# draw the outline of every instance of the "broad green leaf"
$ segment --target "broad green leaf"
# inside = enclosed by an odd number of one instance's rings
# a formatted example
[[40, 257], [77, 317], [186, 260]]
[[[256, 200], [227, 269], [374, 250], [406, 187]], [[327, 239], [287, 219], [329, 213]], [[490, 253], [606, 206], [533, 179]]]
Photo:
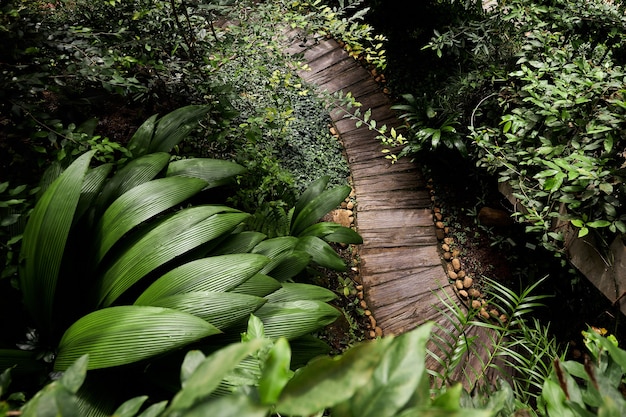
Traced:
[[161, 402], [153, 404], [147, 408], [140, 414], [136, 417], [157, 417], [161, 416], [163, 411], [166, 409], [168, 402], [166, 401], [161, 401]]
[[492, 410], [472, 409], [461, 409], [453, 411], [443, 409], [429, 408], [421, 408], [418, 407], [406, 410], [396, 416], [397, 417], [412, 417], [416, 416], [423, 417], [494, 417], [494, 413]]
[[351, 409], [354, 415], [362, 417], [388, 417], [395, 416], [403, 407], [413, 395], [426, 372], [425, 364], [426, 350], [426, 344], [429, 338], [433, 323], [427, 323], [410, 332], [400, 335], [393, 340], [373, 374], [369, 383], [360, 389], [351, 400]]
[[313, 360], [306, 366], [300, 369], [287, 384], [281, 394], [275, 409], [281, 414], [294, 415], [311, 415], [324, 410], [349, 399], [361, 388], [370, 381], [372, 375], [392, 338], [359, 344], [349, 349], [342, 355], [336, 358], [322, 357]]
[[303, 300], [313, 300], [326, 302], [337, 298], [335, 293], [325, 288], [316, 285], [301, 283], [283, 282], [281, 288], [265, 297], [268, 301], [273, 303]]
[[117, 172], [113, 176], [104, 186], [102, 192], [95, 202], [98, 213], [104, 212], [110, 203], [126, 192], [140, 184], [144, 183], [151, 180], [159, 174], [165, 167], [170, 159], [170, 155], [166, 153], [153, 153], [138, 158], [131, 161]]
[[175, 412], [189, 408], [193, 406], [209, 396], [218, 386], [224, 377], [231, 371], [244, 359], [248, 356], [256, 352], [269, 342], [263, 339], [254, 339], [247, 342], [230, 345], [215, 352], [209, 356], [200, 364], [192, 375], [187, 380], [184, 387], [175, 395], [166, 411], [165, 415], [176, 415]]
[[225, 329], [243, 321], [251, 314], [260, 308], [267, 301], [263, 298], [249, 295], [226, 292], [206, 292], [193, 292], [168, 296], [156, 299], [150, 303], [150, 305], [178, 310], [196, 316], [205, 320], [221, 330]]
[[222, 160], [206, 158], [194, 158], [174, 161], [169, 164], [166, 176], [182, 176], [199, 178], [207, 182], [206, 188], [211, 188], [226, 184], [234, 177], [242, 174], [246, 172], [246, 168], [233, 162]]
[[99, 304], [107, 306], [114, 302], [118, 297], [147, 274], [177, 257], [203, 244], [219, 237], [231, 231], [249, 215], [221, 206], [198, 206], [182, 210], [163, 220], [124, 250], [121, 254], [102, 275], [98, 292]]
[[81, 193], [86, 173], [94, 150], [81, 156], [68, 167], [48, 188], [36, 204], [30, 216], [23, 235], [20, 257], [21, 268], [20, 273], [20, 287], [23, 294], [23, 301], [28, 311], [40, 326], [47, 328], [51, 328], [53, 317], [52, 312], [62, 260], [67, 240]]
[[323, 302], [310, 300], [299, 300], [297, 301], [274, 303], [267, 303], [255, 312], [255, 316], [259, 317], [263, 322], [265, 329], [265, 333], [268, 338], [275, 339], [280, 337], [284, 337], [288, 339], [293, 339], [318, 330], [335, 321], [341, 314], [337, 309]]
[[115, 411], [111, 417], [134, 417], [148, 398], [148, 396], [138, 396], [130, 399], [121, 404]]
[[210, 107], [205, 105], [189, 105], [170, 112], [158, 120], [155, 129], [154, 135], [147, 152], [169, 152], [196, 128], [200, 120], [210, 111]]
[[232, 288], [229, 292], [253, 295], [260, 297], [264, 297], [273, 292], [281, 288], [281, 283], [273, 278], [264, 274], [256, 274], [249, 279], [236, 287]]
[[200, 402], [184, 412], [184, 414], [166, 414], [165, 417], [183, 416], [186, 417], [205, 417], [209, 416], [230, 417], [265, 417], [270, 415], [270, 407], [257, 404], [247, 395], [239, 394], [222, 397], [203, 402]]
[[297, 217], [303, 209], [317, 197], [325, 190], [330, 179], [330, 176], [325, 175], [310, 184], [300, 197], [296, 203], [294, 210], [293, 217]]
[[181, 364], [180, 379], [181, 384], [183, 388], [187, 380], [204, 360], [207, 358], [201, 351], [197, 350], [193, 350], [186, 353], [182, 366]]
[[45, 371], [46, 367], [44, 363], [37, 359], [38, 353], [34, 351], [28, 351], [16, 349], [0, 349], [0, 372], [10, 368], [12, 374], [32, 373], [36, 372]]
[[74, 361], [71, 365], [63, 374], [59, 381], [65, 388], [75, 395], [82, 385], [86, 377], [87, 367], [88, 367], [89, 359], [87, 354], [80, 357]]
[[220, 255], [238, 253], [246, 253], [252, 251], [252, 249], [262, 241], [266, 239], [266, 235], [262, 233], [254, 231], [244, 231], [244, 232], [232, 234], [222, 241], [218, 247], [211, 251], [211, 255]]
[[349, 228], [336, 223], [328, 222], [319, 222], [321, 223], [316, 223], [308, 227], [299, 234], [298, 237], [311, 236], [315, 236], [323, 239], [326, 241], [331, 242], [351, 244], [359, 244], [363, 243], [362, 237], [355, 231]]
[[89, 170], [88, 170], [84, 180], [78, 205], [74, 219], [74, 223], [89, 209], [104, 185], [106, 179], [113, 168], [113, 164], [104, 164]]
[[222, 292], [230, 290], [246, 281], [255, 274], [269, 262], [268, 258], [262, 255], [252, 254], [233, 254], [231, 255], [223, 255], [200, 259], [184, 264], [168, 272], [158, 279], [143, 292], [136, 301], [135, 305], [149, 305], [161, 298], [178, 294], [201, 291]]
[[298, 250], [294, 250], [289, 252], [283, 253], [275, 257], [261, 272], [269, 275], [281, 282], [284, 282], [293, 278], [307, 267], [312, 259], [311, 255], [304, 251]]
[[142, 123], [142, 124], [133, 135], [129, 141], [127, 148], [134, 158], [140, 157], [147, 153], [151, 143], [158, 115], [156, 113]]
[[299, 239], [296, 249], [307, 252], [311, 256], [312, 261], [324, 267], [338, 271], [345, 271], [347, 267], [344, 261], [330, 245], [318, 237], [312, 236], [304, 236]]
[[279, 338], [270, 351], [267, 358], [264, 363], [262, 374], [259, 380], [258, 387], [261, 403], [269, 405], [274, 404], [278, 399], [283, 389], [293, 374], [290, 369], [291, 359], [291, 352], [288, 341], [284, 338]]
[[199, 192], [206, 186], [206, 182], [197, 178], [172, 177], [153, 180], [136, 186], [116, 199], [107, 209], [96, 226], [96, 262], [100, 262], [113, 245], [126, 234], [141, 223], [188, 199]]
[[334, 209], [350, 194], [351, 190], [350, 186], [337, 186], [337, 187], [324, 191], [309, 202], [298, 212], [294, 212], [294, 216], [292, 220], [291, 231], [292, 235], [297, 236], [305, 229], [318, 221], [322, 217], [329, 212]]
[[179, 348], [208, 336], [220, 333], [218, 329], [200, 318], [180, 311], [148, 306], [118, 306], [95, 311], [81, 318], [68, 328], [59, 343], [58, 352], [54, 365], [54, 370], [63, 370], [70, 366], [77, 358], [85, 354], [89, 354], [89, 362], [88, 369], [97, 369], [123, 365], [146, 359]]

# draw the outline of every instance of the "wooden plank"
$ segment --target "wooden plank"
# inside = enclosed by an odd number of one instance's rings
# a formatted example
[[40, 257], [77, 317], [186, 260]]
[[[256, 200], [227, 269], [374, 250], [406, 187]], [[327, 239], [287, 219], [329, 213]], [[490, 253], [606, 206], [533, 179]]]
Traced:
[[[427, 303], [440, 302], [432, 292], [437, 291], [440, 286], [450, 286], [446, 279], [441, 278], [443, 271], [439, 264], [439, 273], [435, 272], [433, 268], [424, 268], [424, 272], [420, 274], [410, 274], [395, 280], [370, 286], [367, 291], [367, 298], [371, 307], [380, 307], [396, 303], [401, 300], [410, 299], [415, 303], [425, 302]], [[438, 281], [437, 285], [433, 284]]]
[[[376, 121], [377, 128], [386, 125], [389, 130], [392, 127], [396, 128], [401, 125], [395, 116], [393, 112], [386, 107], [385, 106], [372, 109], [370, 120]], [[356, 120], [349, 117], [338, 120], [334, 123], [338, 131], [342, 134], [344, 134], [361, 128], [370, 130], [367, 126], [356, 126]]]
[[384, 229], [398, 227], [421, 227], [419, 226], [433, 227], [432, 213], [430, 209], [398, 209], [396, 210], [374, 210], [357, 213], [359, 223], [368, 224], [361, 228], [366, 227], [380, 229]]
[[[377, 91], [362, 95], [357, 101], [362, 105], [350, 109], [334, 109], [329, 113], [332, 121], [334, 122], [340, 120], [345, 117], [346, 110], [348, 110], [351, 115], [358, 109], [361, 114], [363, 114], [367, 111], [377, 109], [383, 106], [386, 110], [390, 106], [390, 102], [385, 95]], [[359, 91], [358, 85], [355, 85], [351, 90]]]
[[444, 281], [447, 282], [447, 278], [440, 262], [438, 265], [431, 265], [408, 268], [398, 268], [374, 274], [372, 274], [370, 279], [368, 282], [368, 289], [366, 289], [366, 295], [370, 287], [372, 288], [381, 285], [387, 285], [404, 279], [408, 276], [415, 276], [420, 278], [424, 283], [433, 282], [437, 284], [432, 284], [432, 288], [436, 288], [440, 285], [443, 285]]
[[[418, 208], [430, 208], [432, 203], [430, 195], [427, 190], [399, 191], [387, 190], [376, 193], [370, 193], [363, 189], [363, 192], [356, 195], [357, 203], [357, 220], [358, 218], [358, 213], [364, 212], [369, 210]], [[367, 227], [364, 224], [360, 227]]]
[[435, 246], [428, 246], [426, 247], [410, 247], [388, 248], [361, 248], [359, 252], [361, 259], [361, 270], [364, 275], [373, 275], [396, 270], [402, 270], [439, 265], [441, 265], [438, 250]]
[[378, 176], [368, 176], [364, 177], [354, 176], [354, 184], [355, 188], [362, 188], [366, 187], [373, 192], [388, 190], [422, 188], [426, 186], [426, 181], [422, 178], [416, 176], [414, 172], [409, 172], [406, 171], [402, 172], [382, 173]]
[[419, 181], [424, 182], [422, 171], [413, 164], [399, 163], [393, 163], [388, 160], [384, 160], [380, 161], [374, 161], [366, 163], [354, 163], [349, 167], [353, 177], [363, 179], [373, 177], [378, 177], [404, 173], [409, 173], [415, 177]]
[[[349, 72], [354, 70], [354, 68], [359, 66], [352, 58], [345, 56], [341, 60], [337, 61], [337, 60], [331, 64], [322, 59], [315, 61], [310, 64], [311, 70], [306, 72], [306, 76], [305, 77], [306, 81], [312, 84], [320, 85], [328, 82], [336, 78], [342, 78], [344, 72]], [[330, 54], [325, 54], [322, 58], [326, 56]]]
[[306, 73], [312, 77], [323, 71], [336, 71], [342, 67], [340, 66], [348, 66], [357, 65], [352, 57], [348, 56], [342, 49], [334, 49], [322, 55], [321, 55], [314, 60], [308, 62], [309, 69]]
[[405, 246], [419, 246], [436, 245], [438, 242], [433, 227], [421, 227], [403, 228], [399, 227], [395, 228], [382, 229], [370, 228], [370, 225], [364, 223], [363, 227], [358, 227], [358, 219], [357, 221], [358, 232], [363, 239], [365, 245], [383, 248], [387, 248]]
[[313, 74], [309, 76], [308, 72], [304, 72], [300, 71], [299, 74], [306, 82], [317, 85], [319, 90], [328, 93], [332, 94], [336, 92], [347, 88], [360, 81], [363, 77], [363, 73], [364, 69], [357, 64], [345, 68], [340, 74], [340, 76], [336, 76], [339, 74], [319, 73]]

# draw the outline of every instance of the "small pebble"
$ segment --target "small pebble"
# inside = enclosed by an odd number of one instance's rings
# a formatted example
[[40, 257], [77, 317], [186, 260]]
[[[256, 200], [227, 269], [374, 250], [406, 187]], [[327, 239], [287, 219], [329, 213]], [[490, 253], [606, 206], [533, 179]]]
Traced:
[[463, 290], [461, 290], [460, 289], [459, 294], [462, 298], [466, 299], [468, 298], [468, 294], [467, 291]]
[[457, 289], [459, 290], [463, 290], [464, 286], [463, 288], [463, 281], [461, 280], [456, 280], [456, 283], [455, 284]]
[[477, 310], [481, 308], [482, 306], [479, 300], [473, 300], [471, 304], [472, 308]]
[[450, 280], [456, 280], [458, 277], [456, 272], [452, 271], [448, 271], [448, 276]]
[[468, 289], [472, 287], [473, 283], [473, 279], [471, 277], [467, 277], [467, 275], [463, 280], [463, 287], [466, 289]]
[[481, 317], [485, 319], [489, 319], [490, 317], [489, 313], [484, 309], [486, 308], [481, 308], [480, 313]]
[[481, 297], [481, 295], [480, 291], [474, 288], [470, 288], [468, 291], [468, 295], [472, 298], [477, 299]]
[[460, 261], [458, 258], [453, 258], [451, 261], [451, 263], [455, 271], [456, 272], [460, 271], [461, 266]]

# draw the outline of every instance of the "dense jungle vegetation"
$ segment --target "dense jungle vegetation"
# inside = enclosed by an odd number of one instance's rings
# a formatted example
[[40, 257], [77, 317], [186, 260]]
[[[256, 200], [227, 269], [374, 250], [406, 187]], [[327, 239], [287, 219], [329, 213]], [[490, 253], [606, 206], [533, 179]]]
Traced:
[[[478, 1], [428, 0], [416, 6], [410, 1], [107, 0], [85, 1], [0, 0], [0, 182], [0, 415], [15, 416], [323, 416], [518, 416], [626, 416], [624, 341], [604, 329], [588, 327], [582, 334], [581, 358], [570, 359], [545, 323], [531, 316], [546, 298], [539, 292], [544, 278], [527, 266], [523, 289], [516, 291], [488, 278], [489, 293], [509, 319], [483, 322], [472, 312], [448, 306], [451, 323], [492, 328], [498, 340], [485, 366], [503, 377], [494, 381], [479, 377], [471, 388], [447, 378], [474, 350], [471, 336], [448, 345], [441, 375], [425, 370], [431, 323], [400, 336], [365, 342], [352, 322], [350, 340], [338, 350], [324, 338], [324, 328], [339, 319], [354, 320], [360, 310], [345, 297], [355, 291], [349, 276], [351, 246], [362, 242], [355, 230], [319, 219], [350, 197], [349, 171], [339, 143], [330, 133], [327, 106], [339, 98], [320, 95], [296, 76], [303, 63], [284, 53], [287, 29], [341, 40], [356, 60], [384, 75], [406, 129], [394, 133], [380, 131], [383, 143], [403, 150], [389, 158], [426, 158], [470, 167], [474, 176], [509, 184], [524, 210], [514, 210], [528, 246], [559, 258], [564, 240], [555, 224], [572, 224], [580, 234], [607, 243], [626, 235], [625, 138], [626, 16], [621, 0], [504, 0], [486, 11]], [[480, 180], [479, 196], [491, 186]]]

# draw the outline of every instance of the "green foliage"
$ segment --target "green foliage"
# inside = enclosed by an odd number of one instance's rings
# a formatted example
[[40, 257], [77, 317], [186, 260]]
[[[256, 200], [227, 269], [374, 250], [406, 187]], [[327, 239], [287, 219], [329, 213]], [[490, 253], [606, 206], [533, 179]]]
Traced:
[[[137, 416], [159, 416], [163, 417], [213, 415], [251, 416], [288, 415], [316, 415], [328, 410], [338, 416], [362, 416], [457, 415], [483, 417], [494, 415], [489, 409], [473, 409], [460, 407], [462, 388], [458, 385], [435, 397], [431, 397], [424, 360], [431, 324], [426, 324], [404, 335], [358, 344], [337, 357], [319, 357], [294, 373], [290, 365], [293, 346], [284, 339], [271, 340], [264, 337], [263, 325], [252, 315], [242, 342], [228, 345], [208, 355], [196, 350], [188, 352], [181, 368], [181, 387], [168, 402], [157, 403], [142, 410], [141, 405], [146, 401], [146, 397], [137, 397], [125, 402], [114, 415]], [[23, 412], [62, 412], [66, 403], [75, 406], [77, 399], [75, 394], [85, 378], [87, 356], [82, 356], [65, 373], [60, 380], [49, 385], [23, 407]], [[220, 389], [225, 386], [231, 387], [228, 393]]]
[[517, 216], [537, 238], [540, 244], [556, 252], [562, 249], [563, 235], [560, 226], [568, 221], [578, 229], [581, 238], [593, 230], [605, 243], [626, 232], [625, 220], [621, 208], [625, 204], [623, 139], [624, 119], [623, 95], [624, 29], [626, 24], [621, 3], [572, 1], [534, 2], [516, 0], [498, 5], [488, 14], [470, 19], [451, 20], [450, 26], [437, 32], [425, 48], [434, 50], [443, 59], [453, 59], [459, 70], [450, 75], [444, 74], [445, 87], [436, 86], [429, 99], [419, 100], [410, 95], [405, 96], [406, 103], [397, 106], [409, 124], [409, 140], [401, 154], [412, 154], [433, 148], [440, 143], [465, 153], [482, 168], [498, 176], [499, 181], [510, 185], [519, 204]]
[[[328, 176], [316, 182], [303, 194], [293, 211], [293, 227], [286, 232], [295, 234], [271, 239], [245, 224], [250, 215], [216, 202], [204, 203], [211, 191], [245, 173], [244, 168], [232, 162], [195, 158], [171, 160], [169, 153], [192, 129], [206, 113], [206, 109], [188, 106], [159, 118], [152, 117], [143, 124], [130, 142], [131, 158], [119, 168], [112, 171], [113, 164], [92, 166], [94, 151], [83, 154], [48, 185], [32, 211], [25, 229], [20, 256], [19, 286], [24, 298], [24, 307], [32, 320], [24, 323], [36, 327], [28, 347], [53, 363], [53, 370], [64, 371], [81, 356], [89, 354], [87, 369], [116, 368], [166, 355], [192, 343], [199, 346], [219, 334], [239, 334], [248, 315], [255, 313], [263, 323], [265, 335], [273, 340], [282, 337], [294, 340], [320, 329], [337, 319], [338, 311], [326, 303], [335, 297], [332, 291], [304, 284], [280, 284], [306, 274], [305, 269], [310, 264], [342, 270], [346, 267], [328, 242], [361, 242], [357, 233], [341, 226], [313, 227], [327, 211], [337, 206], [350, 191], [349, 186], [326, 190]], [[2, 351], [3, 365], [17, 364], [22, 371], [22, 362], [36, 358], [18, 358], [16, 350]]]

